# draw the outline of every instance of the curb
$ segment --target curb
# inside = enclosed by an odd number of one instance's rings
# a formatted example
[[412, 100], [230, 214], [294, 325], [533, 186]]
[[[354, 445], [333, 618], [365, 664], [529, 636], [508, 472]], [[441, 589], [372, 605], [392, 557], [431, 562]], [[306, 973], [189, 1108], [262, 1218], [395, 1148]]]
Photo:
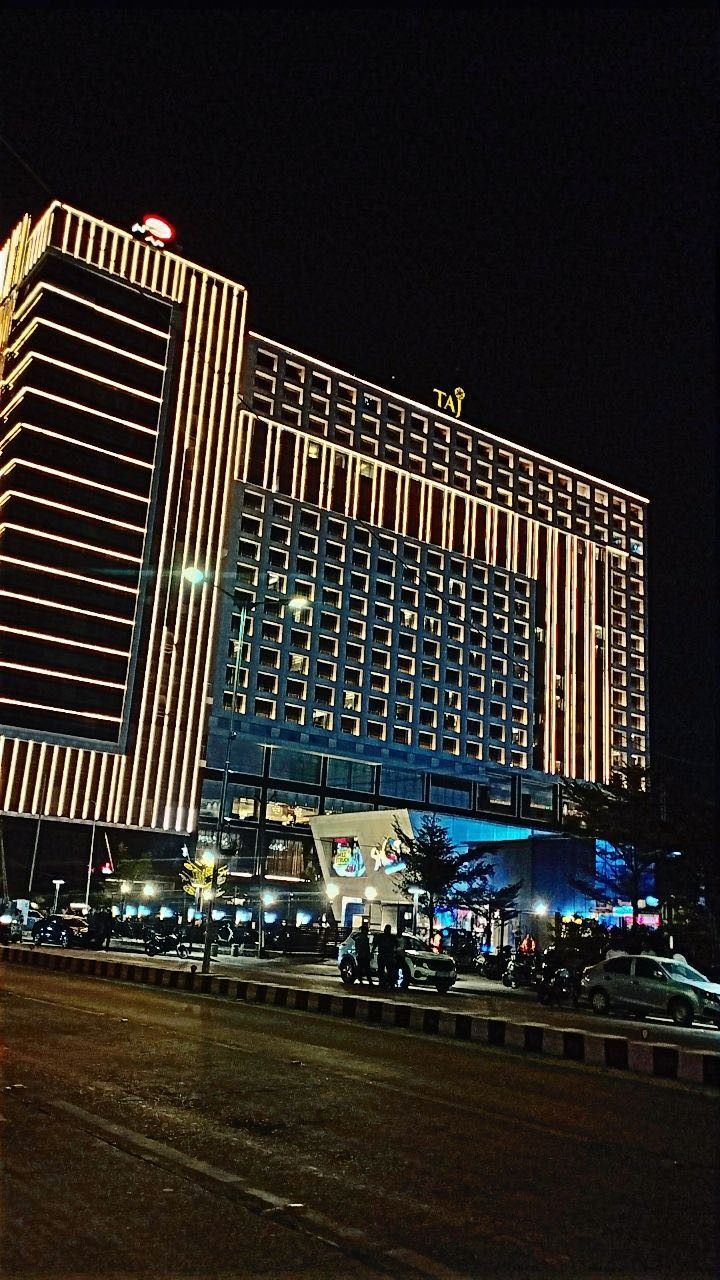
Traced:
[[56, 953], [26, 947], [0, 946], [0, 962], [181, 991], [359, 1021], [380, 1026], [470, 1042], [482, 1047], [496, 1047], [658, 1078], [714, 1088], [720, 1087], [720, 1053], [682, 1049], [675, 1045], [630, 1040], [622, 1036], [602, 1034], [532, 1022], [521, 1023], [502, 1018], [475, 1015], [379, 999], [315, 991], [267, 983], [202, 974], [188, 970], [158, 968], [153, 965]]

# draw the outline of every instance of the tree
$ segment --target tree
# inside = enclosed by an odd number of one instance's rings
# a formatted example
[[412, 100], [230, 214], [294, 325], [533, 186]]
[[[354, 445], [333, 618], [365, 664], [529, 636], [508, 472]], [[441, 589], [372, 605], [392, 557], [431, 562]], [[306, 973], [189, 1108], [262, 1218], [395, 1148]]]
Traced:
[[120, 856], [115, 869], [115, 878], [130, 885], [143, 884], [153, 880], [153, 862], [150, 854], [146, 853], [134, 858], [128, 854], [127, 847], [120, 845]]
[[493, 868], [478, 854], [473, 854], [454, 845], [445, 827], [433, 813], [423, 817], [414, 836], [409, 836], [395, 822], [394, 831], [401, 844], [405, 867], [401, 873], [401, 884], [405, 891], [420, 889], [418, 903], [429, 919], [431, 936], [436, 912], [442, 907], [452, 909], [464, 905], [468, 899], [479, 897]]
[[644, 897], [648, 878], [654, 875], [659, 859], [670, 846], [669, 828], [663, 818], [662, 792], [652, 787], [649, 772], [636, 766], [630, 766], [614, 773], [609, 784], [568, 779], [563, 785], [565, 797], [570, 805], [565, 824], [567, 830], [577, 835], [601, 839], [608, 847], [608, 855], [603, 866], [596, 867], [594, 880], [579, 877], [570, 879], [571, 885], [590, 897], [610, 898], [615, 901], [629, 901], [632, 907], [632, 924], [637, 925], [638, 903]]
[[680, 941], [680, 950], [694, 949], [697, 964], [716, 967], [720, 958], [720, 860], [717, 855], [717, 801], [701, 794], [690, 795], [684, 786], [678, 793], [668, 799], [673, 835], [673, 847], [661, 861], [658, 868], [659, 893], [666, 905], [667, 926]]

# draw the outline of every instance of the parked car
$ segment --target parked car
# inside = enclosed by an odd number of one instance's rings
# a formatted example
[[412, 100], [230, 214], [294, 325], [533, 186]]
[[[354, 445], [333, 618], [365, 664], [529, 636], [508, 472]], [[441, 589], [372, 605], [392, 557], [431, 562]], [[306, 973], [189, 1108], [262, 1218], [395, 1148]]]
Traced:
[[87, 922], [83, 917], [68, 913], [49, 916], [37, 921], [32, 930], [32, 941], [37, 945], [48, 943], [66, 948], [87, 946], [90, 940], [90, 932]]
[[[405, 990], [410, 984], [433, 985], [442, 993], [448, 990], [457, 980], [457, 968], [451, 955], [434, 953], [428, 944], [414, 935], [406, 934], [399, 939], [397, 953], [397, 975], [395, 985], [397, 990]], [[338, 947], [338, 962], [341, 979], [345, 985], [351, 986], [357, 979], [356, 942], [359, 931], [354, 931]], [[371, 957], [371, 973], [377, 978], [377, 954], [374, 950]], [[371, 947], [379, 935], [379, 930], [371, 933]]]
[[615, 1008], [624, 1010], [642, 1017], [647, 1015], [668, 1016], [677, 1026], [690, 1026], [696, 1020], [711, 1020], [720, 1030], [720, 984], [713, 983], [679, 956], [672, 959], [647, 955], [635, 956], [622, 953], [586, 970], [581, 981], [581, 996], [597, 1014], [604, 1014]]

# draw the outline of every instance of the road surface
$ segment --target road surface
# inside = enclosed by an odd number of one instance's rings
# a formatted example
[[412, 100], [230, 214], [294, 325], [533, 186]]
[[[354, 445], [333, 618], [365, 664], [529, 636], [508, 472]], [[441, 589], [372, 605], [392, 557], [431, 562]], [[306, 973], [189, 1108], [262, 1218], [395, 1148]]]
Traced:
[[271, 1277], [276, 1280], [304, 1277], [541, 1277], [697, 1280], [715, 1275], [719, 1112], [717, 1095], [666, 1081], [622, 1077], [569, 1063], [521, 1058], [496, 1050], [292, 1012], [5, 965], [0, 972], [3, 1061], [3, 1280], [47, 1277]]

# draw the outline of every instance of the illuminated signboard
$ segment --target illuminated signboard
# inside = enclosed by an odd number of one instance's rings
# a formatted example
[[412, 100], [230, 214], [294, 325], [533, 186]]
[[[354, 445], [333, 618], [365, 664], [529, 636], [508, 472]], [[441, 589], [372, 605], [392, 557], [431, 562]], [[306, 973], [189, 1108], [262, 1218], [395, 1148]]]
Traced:
[[146, 213], [143, 218], [142, 222], [134, 224], [132, 228], [133, 233], [142, 235], [146, 242], [157, 248], [162, 248], [171, 243], [176, 237], [176, 230], [170, 222], [160, 215], [153, 213]]
[[456, 387], [453, 392], [449, 393], [437, 388], [433, 388], [433, 392], [437, 399], [437, 408], [442, 411], [450, 413], [457, 418], [461, 416], [462, 404], [465, 397], [465, 390], [461, 387]]

